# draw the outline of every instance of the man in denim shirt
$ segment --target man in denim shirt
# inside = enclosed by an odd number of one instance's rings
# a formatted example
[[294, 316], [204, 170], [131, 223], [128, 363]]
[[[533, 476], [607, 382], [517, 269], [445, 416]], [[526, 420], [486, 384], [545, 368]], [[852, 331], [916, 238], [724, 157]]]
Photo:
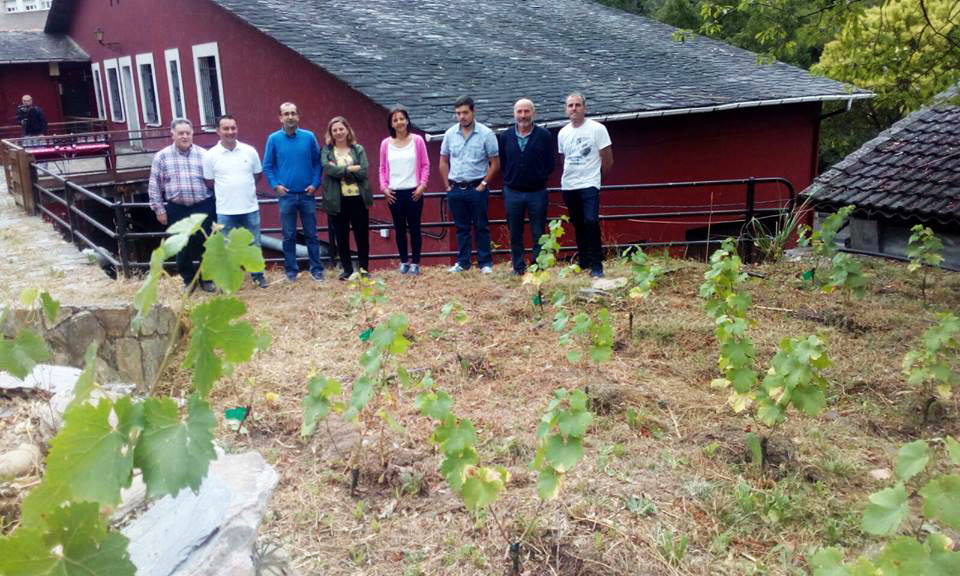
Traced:
[[447, 201], [453, 216], [457, 232], [458, 257], [450, 272], [460, 272], [470, 268], [472, 247], [471, 227], [475, 230], [477, 246], [477, 263], [484, 274], [492, 273], [492, 254], [487, 214], [488, 198], [488, 183], [499, 171], [498, 141], [495, 135], [487, 126], [475, 121], [474, 102], [469, 96], [463, 96], [454, 103], [458, 123], [446, 130], [441, 146], [439, 172], [447, 193]]
[[322, 168], [320, 157], [320, 148], [313, 133], [299, 128], [299, 114], [295, 104], [287, 102], [280, 105], [281, 129], [269, 135], [266, 144], [263, 163], [263, 170], [271, 187], [277, 193], [283, 234], [284, 269], [289, 282], [294, 282], [299, 272], [296, 254], [297, 217], [299, 213], [308, 252], [310, 272], [315, 281], [323, 281], [324, 268], [320, 260], [319, 247], [316, 231], [316, 194], [321, 182]]

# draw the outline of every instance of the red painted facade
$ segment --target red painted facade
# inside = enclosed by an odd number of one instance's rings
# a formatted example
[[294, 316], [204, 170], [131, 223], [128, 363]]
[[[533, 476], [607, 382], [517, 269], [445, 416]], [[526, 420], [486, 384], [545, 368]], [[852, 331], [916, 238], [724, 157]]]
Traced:
[[34, 103], [42, 108], [49, 123], [64, 121], [57, 77], [51, 77], [48, 63], [33, 63], [31, 64], [12, 64], [0, 65], [0, 126], [7, 126], [16, 125], [16, 107], [20, 104], [22, 96], [27, 93], [33, 96]]
[[[226, 111], [238, 117], [241, 139], [262, 150], [267, 135], [280, 127], [276, 109], [283, 100], [298, 103], [303, 127], [314, 131], [322, 141], [328, 118], [342, 114], [350, 120], [361, 144], [369, 151], [371, 181], [376, 182], [379, 143], [387, 134], [385, 109], [323, 70], [207, 0], [166, 0], [162, 2], [110, 2], [106, 0], [78, 0], [68, 34], [103, 68], [104, 60], [152, 52], [155, 65], [162, 126], [172, 119], [164, 50], [178, 48], [187, 116], [195, 121], [200, 117], [192, 51], [194, 45], [215, 42], [218, 48]], [[788, 178], [798, 191], [806, 187], [814, 175], [819, 104], [811, 103], [608, 123], [614, 149], [615, 165], [607, 184], [777, 176]], [[603, 203], [605, 213], [664, 211], [674, 207], [743, 204], [743, 189], [698, 189], [660, 192], [604, 192]], [[604, 225], [605, 240], [622, 242], [683, 240], [687, 229], [705, 226], [705, 222], [671, 226], [627, 221]], [[449, 229], [441, 240], [424, 239], [424, 252], [453, 249], [454, 235]], [[388, 240], [371, 233], [372, 254], [396, 252], [392, 231]], [[430, 142], [432, 192], [441, 190], [436, 172], [440, 142]], [[385, 202], [379, 200], [371, 212], [371, 221], [391, 222]], [[434, 199], [425, 209], [424, 222], [440, 220], [440, 203]], [[508, 243], [505, 227], [493, 230], [494, 241], [506, 248]], [[497, 199], [491, 200], [490, 218], [503, 218], [502, 203]], [[785, 190], [760, 189], [758, 198], [786, 197]], [[559, 193], [551, 198], [551, 215], [562, 213]], [[276, 225], [275, 210], [267, 209], [265, 226]], [[93, 31], [104, 30], [104, 46], [96, 42]], [[102, 87], [110, 119], [105, 72]], [[478, 121], [484, 121], [484, 110], [477, 109]], [[559, 183], [559, 167], [551, 184]], [[540, 106], [562, 106], [558, 101]], [[424, 232], [443, 233], [438, 228]]]

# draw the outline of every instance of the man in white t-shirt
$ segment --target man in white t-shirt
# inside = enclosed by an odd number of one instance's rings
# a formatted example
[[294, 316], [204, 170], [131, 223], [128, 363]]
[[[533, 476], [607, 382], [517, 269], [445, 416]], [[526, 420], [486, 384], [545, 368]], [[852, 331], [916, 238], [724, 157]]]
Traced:
[[[217, 145], [208, 150], [203, 159], [203, 176], [208, 186], [213, 188], [215, 192], [217, 220], [224, 228], [223, 233], [228, 234], [233, 228], [242, 227], [247, 229], [253, 234], [255, 245], [260, 246], [261, 241], [259, 204], [256, 193], [256, 185], [262, 176], [262, 167], [257, 151], [252, 147], [237, 140], [237, 132], [238, 128], [236, 118], [230, 115], [223, 115], [218, 119], [217, 132], [220, 139]], [[253, 282], [261, 288], [266, 288], [267, 282], [264, 273], [252, 273]]]
[[586, 118], [586, 104], [584, 96], [577, 91], [567, 95], [565, 107], [566, 113], [570, 120], [559, 132], [557, 137], [559, 152], [565, 157], [561, 185], [564, 200], [575, 231], [578, 254], [579, 266], [585, 270], [589, 269], [592, 277], [603, 277], [603, 258], [599, 217], [599, 190], [602, 178], [608, 174], [613, 164], [611, 141], [606, 128], [600, 123]]

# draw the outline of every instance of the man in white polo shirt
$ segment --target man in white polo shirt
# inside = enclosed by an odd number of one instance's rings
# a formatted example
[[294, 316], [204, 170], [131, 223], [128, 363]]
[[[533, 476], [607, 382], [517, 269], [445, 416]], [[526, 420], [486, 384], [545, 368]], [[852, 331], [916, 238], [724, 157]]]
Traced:
[[[217, 130], [220, 141], [207, 152], [203, 159], [203, 176], [209, 186], [215, 189], [217, 220], [224, 228], [224, 234], [228, 234], [233, 228], [242, 227], [247, 229], [253, 234], [255, 245], [260, 246], [261, 242], [259, 205], [256, 194], [256, 185], [262, 176], [262, 168], [259, 156], [254, 148], [237, 140], [238, 128], [236, 118], [230, 115], [223, 115], [218, 119]], [[253, 282], [261, 288], [266, 288], [267, 282], [264, 273], [252, 273]]]

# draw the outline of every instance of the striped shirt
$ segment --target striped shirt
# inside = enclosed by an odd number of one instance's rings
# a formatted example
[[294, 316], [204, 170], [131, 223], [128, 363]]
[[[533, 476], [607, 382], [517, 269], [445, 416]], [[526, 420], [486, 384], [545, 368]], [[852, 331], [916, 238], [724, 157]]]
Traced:
[[209, 198], [211, 194], [203, 180], [203, 158], [205, 150], [195, 144], [185, 153], [176, 148], [174, 143], [157, 152], [153, 160], [149, 179], [148, 192], [151, 209], [157, 214], [165, 214], [164, 200], [184, 205], [192, 205]]

